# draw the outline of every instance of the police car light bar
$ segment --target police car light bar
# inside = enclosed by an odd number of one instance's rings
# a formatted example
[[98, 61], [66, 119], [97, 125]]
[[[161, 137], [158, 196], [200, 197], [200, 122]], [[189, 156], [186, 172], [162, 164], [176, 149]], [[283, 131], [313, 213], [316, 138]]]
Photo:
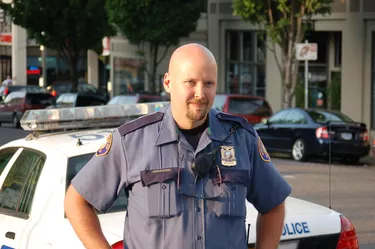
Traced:
[[169, 105], [170, 102], [152, 102], [150, 103], [117, 105], [90, 106], [90, 107], [63, 108], [55, 109], [47, 109], [29, 110], [25, 112], [20, 121], [21, 126], [24, 130], [35, 131], [48, 131], [70, 129], [90, 128], [109, 127], [114, 127], [119, 126], [126, 122], [134, 119], [138, 117], [158, 111], [159, 109]]

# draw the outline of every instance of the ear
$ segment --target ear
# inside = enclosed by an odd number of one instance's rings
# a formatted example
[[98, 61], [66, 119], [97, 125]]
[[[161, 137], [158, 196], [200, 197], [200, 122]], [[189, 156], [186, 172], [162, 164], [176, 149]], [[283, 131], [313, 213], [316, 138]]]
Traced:
[[167, 93], [170, 93], [170, 77], [169, 73], [165, 73], [164, 77], [164, 81], [163, 84], [164, 88]]

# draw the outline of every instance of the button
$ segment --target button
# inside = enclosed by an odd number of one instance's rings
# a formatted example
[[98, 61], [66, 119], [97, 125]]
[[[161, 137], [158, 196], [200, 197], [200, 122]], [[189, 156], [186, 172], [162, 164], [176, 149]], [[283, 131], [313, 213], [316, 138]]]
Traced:
[[162, 187], [162, 189], [166, 189], [166, 185], [163, 184]]
[[196, 212], [200, 212], [202, 210], [199, 208], [200, 207], [196, 208]]
[[203, 238], [201, 236], [197, 236], [197, 240], [201, 240]]

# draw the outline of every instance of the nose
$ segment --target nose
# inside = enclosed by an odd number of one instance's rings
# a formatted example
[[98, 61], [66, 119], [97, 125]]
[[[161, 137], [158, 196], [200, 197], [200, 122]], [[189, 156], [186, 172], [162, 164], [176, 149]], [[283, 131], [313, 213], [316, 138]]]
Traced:
[[204, 93], [204, 88], [203, 84], [199, 83], [200, 84], [196, 84], [195, 88], [195, 92], [194, 97], [196, 98], [200, 98], [198, 99], [204, 98], [205, 94]]

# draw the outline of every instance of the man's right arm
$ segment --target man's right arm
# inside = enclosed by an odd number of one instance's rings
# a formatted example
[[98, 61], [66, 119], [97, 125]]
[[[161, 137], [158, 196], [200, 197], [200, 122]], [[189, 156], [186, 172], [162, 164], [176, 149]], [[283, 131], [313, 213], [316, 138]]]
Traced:
[[94, 209], [91, 204], [86, 201], [77, 191], [72, 185], [68, 188], [64, 202], [64, 206], [66, 215], [77, 235], [87, 249], [109, 249], [112, 247], [110, 245], [103, 235], [98, 217]]

